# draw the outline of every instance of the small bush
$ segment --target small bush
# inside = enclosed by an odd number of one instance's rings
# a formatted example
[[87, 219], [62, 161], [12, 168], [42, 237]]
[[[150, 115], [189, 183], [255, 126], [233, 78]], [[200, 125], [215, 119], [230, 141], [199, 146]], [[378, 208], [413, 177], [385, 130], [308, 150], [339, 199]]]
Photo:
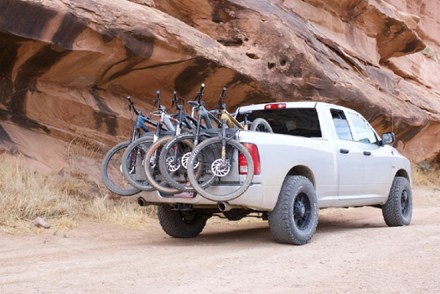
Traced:
[[435, 60], [433, 61], [438, 61], [437, 55], [436, 54], [433, 49], [429, 47], [425, 47], [422, 52], [423, 54], [429, 58]]

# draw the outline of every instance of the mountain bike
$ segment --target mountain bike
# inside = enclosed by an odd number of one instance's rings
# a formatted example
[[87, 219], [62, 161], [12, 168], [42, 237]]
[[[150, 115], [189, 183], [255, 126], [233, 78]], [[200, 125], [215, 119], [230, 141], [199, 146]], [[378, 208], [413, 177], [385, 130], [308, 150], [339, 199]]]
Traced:
[[[175, 125], [178, 119], [166, 113], [166, 107], [160, 104], [160, 92], [159, 89], [156, 93], [156, 97], [153, 103], [157, 110], [151, 112], [150, 115], [155, 116], [159, 116], [160, 118], [156, 125], [156, 130], [152, 135], [143, 137], [129, 144], [122, 156], [122, 162], [128, 161], [128, 163], [135, 152], [137, 160], [137, 170], [143, 170], [140, 172], [133, 174], [128, 165], [122, 165], [122, 172], [126, 180], [133, 186], [140, 190], [149, 191], [155, 190], [155, 188], [151, 185], [146, 176], [144, 167], [145, 163], [145, 157], [148, 151], [154, 142], [158, 141], [160, 137], [174, 133], [176, 129]], [[194, 123], [188, 119], [184, 122], [189, 126]]]
[[[176, 132], [172, 135], [161, 138], [150, 147], [145, 157], [145, 165], [144, 163], [146, 177], [152, 186], [162, 193], [171, 194], [179, 192], [180, 190], [172, 185], [162, 172], [160, 168], [160, 160], [163, 148], [167, 143], [177, 137], [181, 138], [178, 145], [179, 149], [174, 154], [175, 158], [168, 158], [167, 166], [172, 170], [179, 171], [186, 174], [186, 168], [182, 169], [180, 157], [181, 154], [187, 154], [191, 152], [197, 141], [192, 140], [179, 137], [182, 130], [193, 131], [197, 134], [202, 130], [213, 127], [208, 113], [208, 112], [201, 113], [201, 98], [205, 87], [203, 83], [196, 97], [197, 102], [191, 101], [189, 103], [192, 107], [192, 115], [196, 110], [199, 114], [195, 127], [186, 129], [180, 128], [176, 129]], [[182, 124], [185, 117], [182, 104], [179, 107], [180, 118], [178, 126]], [[204, 116], [205, 125], [201, 125], [201, 121]], [[211, 115], [213, 120], [217, 119]], [[195, 173], [198, 174], [196, 168]]]
[[129, 183], [123, 175], [122, 172], [124, 166], [134, 176], [139, 175], [139, 173], [143, 173], [142, 169], [140, 165], [140, 161], [135, 152], [131, 153], [127, 160], [122, 161], [122, 155], [128, 146], [133, 142], [144, 136], [152, 136], [152, 132], [148, 129], [147, 125], [156, 128], [157, 124], [153, 122], [150, 118], [142, 114], [135, 106], [130, 96], [127, 96], [129, 112], [136, 114], [136, 121], [133, 127], [132, 134], [130, 140], [119, 143], [108, 151], [103, 160], [101, 167], [101, 176], [106, 187], [112, 192], [120, 195], [121, 196], [130, 196], [140, 192], [140, 189], [135, 187]]
[[[214, 111], [209, 111], [205, 108], [205, 104], [202, 99], [205, 87], [205, 84], [202, 84], [199, 91], [196, 96], [195, 100], [187, 102], [190, 104], [194, 112], [198, 113], [196, 127], [186, 133], [181, 134], [172, 138], [163, 144], [159, 158], [159, 167], [160, 173], [170, 186], [182, 192], [191, 192], [195, 189], [190, 185], [187, 175], [187, 165], [188, 159], [194, 147], [202, 140], [213, 135], [217, 135], [217, 131], [212, 129], [213, 125], [220, 126], [221, 124]], [[196, 174], [200, 177], [207, 176], [200, 173], [196, 166]], [[206, 180], [204, 185], [209, 185], [210, 181]], [[215, 178], [209, 177], [213, 180]], [[192, 196], [188, 194], [187, 197]]]
[[[220, 118], [222, 122], [220, 131], [217, 136], [205, 140], [195, 147], [188, 159], [187, 173], [189, 181], [196, 192], [205, 198], [214, 201], [228, 201], [237, 198], [247, 190], [250, 185], [254, 175], [254, 167], [251, 153], [235, 138], [239, 130], [247, 130], [250, 124], [250, 129], [258, 131], [273, 132], [269, 124], [263, 119], [258, 119], [250, 123], [245, 114], [245, 119], [243, 123], [238, 122], [226, 109], [224, 101], [226, 93], [226, 88], [223, 88], [219, 100], [219, 104]], [[212, 176], [201, 177], [194, 172], [196, 167], [200, 169], [200, 164], [202, 171], [198, 172]]]

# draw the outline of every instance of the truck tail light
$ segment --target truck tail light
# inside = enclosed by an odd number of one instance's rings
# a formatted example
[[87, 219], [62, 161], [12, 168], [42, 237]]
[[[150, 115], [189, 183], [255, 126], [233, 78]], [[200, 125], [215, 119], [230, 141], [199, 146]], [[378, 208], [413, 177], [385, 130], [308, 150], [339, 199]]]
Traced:
[[[253, 161], [254, 169], [254, 174], [258, 175], [261, 171], [260, 163], [260, 159], [258, 149], [256, 145], [251, 143], [242, 143], [242, 144], [250, 153]], [[246, 159], [243, 154], [240, 153], [238, 163], [239, 161], [239, 173], [242, 174], [247, 174], [247, 163]]]
[[270, 104], [266, 104], [264, 107], [265, 110], [283, 109], [287, 108], [286, 107], [286, 103], [272, 103]]

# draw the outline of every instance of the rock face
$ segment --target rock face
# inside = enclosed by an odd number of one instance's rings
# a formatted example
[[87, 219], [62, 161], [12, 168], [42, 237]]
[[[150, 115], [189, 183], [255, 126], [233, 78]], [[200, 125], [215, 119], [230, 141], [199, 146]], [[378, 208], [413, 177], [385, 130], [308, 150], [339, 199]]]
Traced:
[[219, 0], [178, 1], [174, 0], [1, 0], [0, 6], [0, 149], [20, 153], [41, 164], [49, 171], [62, 167], [70, 143], [80, 141], [91, 146], [110, 145], [129, 136], [131, 123], [125, 96], [130, 95], [144, 112], [152, 109], [152, 100], [156, 89], [161, 89], [162, 103], [170, 107], [171, 93], [175, 90], [187, 100], [192, 99], [203, 81], [207, 86], [205, 96], [208, 107], [215, 107], [222, 86], [228, 87], [227, 106], [232, 110], [239, 105], [272, 101], [314, 100], [341, 104], [355, 109], [364, 115], [379, 132], [395, 130], [398, 140], [397, 147], [415, 162], [440, 160], [440, 76], [435, 74], [440, 70], [440, 25], [436, 18], [440, 11], [440, 4], [433, 0], [427, 1], [324, 0], [287, 1]]

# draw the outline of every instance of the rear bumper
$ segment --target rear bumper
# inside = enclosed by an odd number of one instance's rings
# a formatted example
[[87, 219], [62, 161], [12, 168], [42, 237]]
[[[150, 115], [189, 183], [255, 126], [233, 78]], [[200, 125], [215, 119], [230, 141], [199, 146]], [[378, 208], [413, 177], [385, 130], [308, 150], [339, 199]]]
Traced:
[[[197, 194], [195, 196], [185, 193], [177, 194], [176, 197], [162, 196], [157, 190], [152, 192], [143, 192], [135, 196], [139, 197], [143, 197], [147, 202], [155, 205], [166, 204], [184, 203], [193, 205], [195, 207], [217, 207], [218, 203], [204, 198]], [[263, 186], [260, 184], [252, 184], [241, 196], [228, 202], [229, 205], [233, 207], [247, 208], [262, 211], [272, 210], [273, 206], [264, 201], [264, 195]]]

